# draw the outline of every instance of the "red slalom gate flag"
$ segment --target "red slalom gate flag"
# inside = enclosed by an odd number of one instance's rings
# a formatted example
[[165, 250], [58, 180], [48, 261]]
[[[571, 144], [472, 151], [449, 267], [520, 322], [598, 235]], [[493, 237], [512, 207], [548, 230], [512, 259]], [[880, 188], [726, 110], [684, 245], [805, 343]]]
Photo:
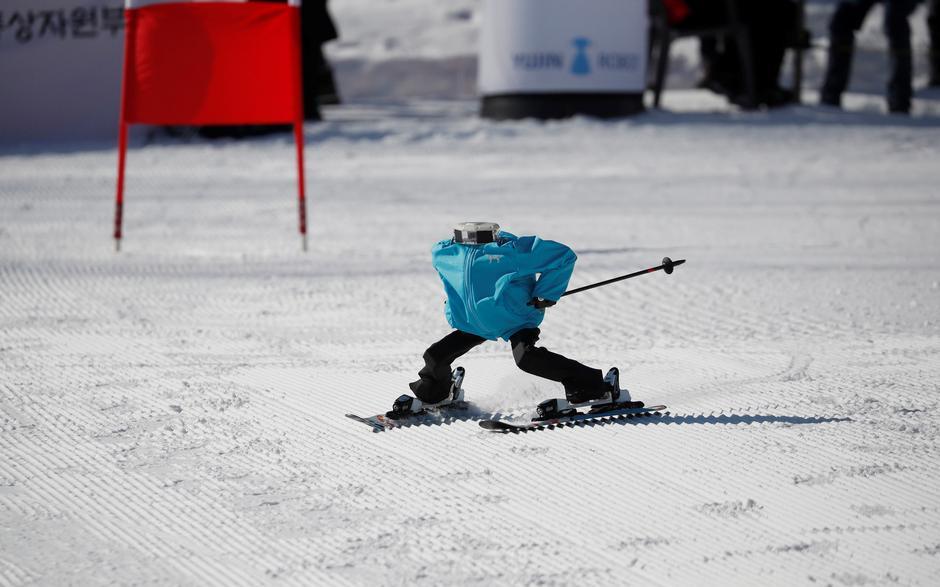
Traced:
[[275, 3], [243, 0], [125, 0], [125, 48], [119, 138], [118, 179], [114, 237], [119, 248], [121, 238], [127, 125], [133, 123], [164, 125], [265, 124], [293, 123], [297, 152], [300, 228], [306, 250], [306, 222], [303, 165], [303, 117], [300, 51], [300, 0]]

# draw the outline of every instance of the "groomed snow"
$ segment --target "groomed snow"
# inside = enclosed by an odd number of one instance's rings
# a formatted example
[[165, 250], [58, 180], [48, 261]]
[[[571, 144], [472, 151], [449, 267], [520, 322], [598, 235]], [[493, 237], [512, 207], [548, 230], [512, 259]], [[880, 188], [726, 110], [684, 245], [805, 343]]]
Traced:
[[[0, 583], [367, 584], [453, 583], [632, 584], [936, 584], [940, 576], [938, 376], [940, 372], [938, 142], [936, 119], [833, 114], [806, 107], [767, 114], [665, 112], [619, 122], [488, 123], [475, 118], [473, 103], [346, 106], [329, 112], [329, 123], [308, 126], [311, 250], [303, 255], [295, 228], [292, 143], [285, 137], [233, 143], [159, 141], [130, 151], [125, 249], [116, 255], [109, 240], [115, 155], [112, 148], [5, 154], [0, 164]], [[445, 333], [440, 285], [428, 262], [428, 248], [454, 221], [489, 218], [518, 233], [536, 233], [568, 243], [581, 254], [572, 287], [655, 264], [665, 255], [689, 260], [670, 277], [659, 273], [564, 299], [545, 320], [542, 344], [599, 367], [618, 365], [635, 398], [669, 405], [670, 415], [658, 421], [633, 421], [512, 436], [483, 432], [474, 421], [374, 434], [343, 414], [383, 411], [415, 375], [423, 348]], [[487, 409], [519, 414], [560, 389], [516, 370], [505, 343], [491, 343], [464, 358], [469, 396]], [[707, 97], [693, 92], [672, 96], [707, 107]]]
[[[885, 117], [877, 90], [847, 95], [848, 113], [803, 106], [766, 113], [742, 113], [699, 91], [671, 90], [664, 109], [627, 120], [493, 123], [477, 119], [475, 101], [358, 101], [325, 111], [326, 122], [307, 126], [310, 250], [302, 254], [297, 233], [293, 144], [287, 135], [239, 142], [152, 138], [129, 151], [124, 247], [116, 254], [111, 239], [116, 152], [112, 144], [7, 145], [0, 150], [0, 585], [125, 584], [248, 585], [564, 584], [577, 585], [935, 585], [940, 583], [940, 383], [940, 94], [918, 90], [912, 119]], [[601, 368], [617, 364], [634, 398], [670, 406], [666, 417], [508, 435], [485, 432], [473, 420], [377, 433], [343, 415], [383, 412], [415, 376], [425, 347], [446, 333], [439, 280], [429, 265], [429, 247], [459, 220], [495, 220], [517, 234], [535, 233], [567, 243], [580, 254], [572, 288], [656, 264], [666, 255], [689, 260], [671, 276], [658, 273], [567, 298], [547, 312], [541, 345]], [[561, 388], [518, 371], [505, 342], [487, 344], [463, 358], [468, 396], [484, 409], [521, 416]], [[334, 3], [347, 32], [367, 40], [369, 1]], [[407, 0], [397, 14], [381, 2], [392, 36], [399, 36], [418, 0]], [[433, 35], [416, 40], [415, 56], [449, 40]], [[381, 68], [384, 58], [352, 49], [346, 56]], [[456, 46], [441, 61], [468, 55]], [[457, 45], [475, 37], [452, 30]]]

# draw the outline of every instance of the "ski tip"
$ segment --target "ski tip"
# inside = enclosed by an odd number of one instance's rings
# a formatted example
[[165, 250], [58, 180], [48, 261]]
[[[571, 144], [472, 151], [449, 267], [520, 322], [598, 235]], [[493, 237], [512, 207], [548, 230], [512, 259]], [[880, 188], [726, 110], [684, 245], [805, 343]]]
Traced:
[[370, 426], [373, 432], [381, 432], [386, 430], [386, 425], [380, 422], [380, 417], [376, 416], [371, 418], [364, 417], [353, 414], [346, 414], [346, 417]]

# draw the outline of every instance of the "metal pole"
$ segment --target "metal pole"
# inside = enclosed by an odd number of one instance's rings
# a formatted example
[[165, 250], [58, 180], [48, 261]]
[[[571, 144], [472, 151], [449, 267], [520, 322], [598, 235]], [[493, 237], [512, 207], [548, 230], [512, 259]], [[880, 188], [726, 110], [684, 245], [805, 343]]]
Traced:
[[119, 149], [118, 172], [116, 191], [116, 203], [114, 225], [115, 250], [119, 252], [121, 243], [122, 234], [125, 170], [127, 143], [127, 92], [130, 74], [134, 58], [136, 27], [135, 11], [125, 11], [125, 30], [124, 51], [122, 69], [122, 77], [119, 128]]
[[642, 270], [622, 276], [570, 290], [565, 292], [561, 297], [581, 292], [631, 278], [660, 270], [664, 270], [668, 274], [672, 274], [674, 267], [685, 263], [685, 259], [673, 261], [668, 257], [664, 257], [661, 265]]
[[298, 199], [299, 228], [302, 238], [302, 249], [305, 253], [308, 249], [307, 242], [307, 222], [305, 190], [303, 122], [305, 117], [303, 107], [302, 57], [301, 52], [301, 28], [300, 9], [295, 7], [292, 11], [291, 16], [294, 22], [292, 28], [293, 37], [292, 42], [293, 47], [292, 56], [294, 76], [294, 95], [295, 105], [294, 136], [297, 154], [298, 184]]
[[123, 199], [125, 168], [127, 141], [127, 123], [122, 119], [119, 128], [119, 150], [118, 173], [116, 195], [116, 202], [114, 224], [115, 251], [119, 252], [121, 243], [122, 233], [123, 203]]

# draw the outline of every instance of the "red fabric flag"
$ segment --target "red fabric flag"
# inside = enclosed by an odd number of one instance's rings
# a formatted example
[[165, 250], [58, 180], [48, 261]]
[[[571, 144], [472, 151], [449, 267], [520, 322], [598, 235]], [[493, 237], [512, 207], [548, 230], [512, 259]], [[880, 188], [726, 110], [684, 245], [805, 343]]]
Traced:
[[282, 123], [302, 118], [299, 89], [299, 7], [295, 5], [240, 1], [158, 0], [127, 0], [126, 22], [128, 39], [125, 120], [130, 123], [179, 125]]
[[122, 236], [123, 198], [128, 125], [134, 123], [165, 125], [233, 125], [293, 123], [297, 151], [299, 226], [306, 251], [306, 214], [302, 127], [303, 121], [300, 44], [300, 0], [254, 2], [241, 0], [125, 0], [125, 48], [120, 125], [114, 237], [119, 250]]

